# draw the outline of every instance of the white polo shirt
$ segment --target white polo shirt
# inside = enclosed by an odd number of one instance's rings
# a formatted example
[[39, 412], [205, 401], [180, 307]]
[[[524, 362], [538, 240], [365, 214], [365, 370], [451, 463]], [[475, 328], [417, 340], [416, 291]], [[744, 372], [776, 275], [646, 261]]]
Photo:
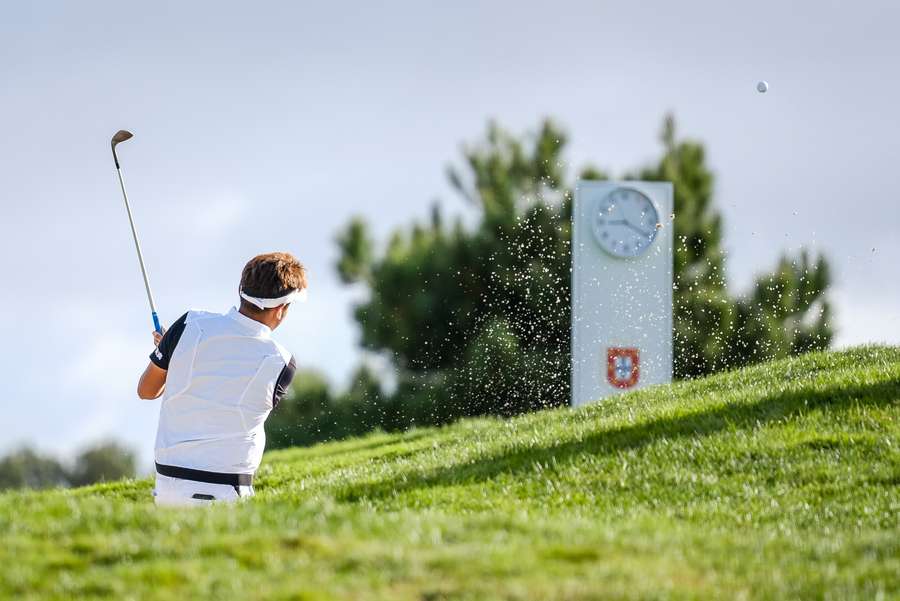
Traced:
[[226, 314], [191, 311], [182, 316], [167, 332], [149, 359], [159, 367], [167, 370], [165, 390], [161, 406], [154, 458], [158, 464], [222, 473], [253, 474], [259, 466], [265, 445], [264, 421], [288, 389], [295, 370], [295, 363], [290, 353], [270, 337], [272, 329], [232, 309]]

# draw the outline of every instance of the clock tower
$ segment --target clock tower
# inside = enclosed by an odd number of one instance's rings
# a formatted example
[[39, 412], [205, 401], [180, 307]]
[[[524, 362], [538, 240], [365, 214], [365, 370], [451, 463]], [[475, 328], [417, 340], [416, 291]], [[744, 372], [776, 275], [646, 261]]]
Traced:
[[623, 391], [672, 381], [673, 189], [669, 182], [636, 182], [580, 181], [576, 188], [573, 210], [572, 241], [572, 404], [578, 406]]

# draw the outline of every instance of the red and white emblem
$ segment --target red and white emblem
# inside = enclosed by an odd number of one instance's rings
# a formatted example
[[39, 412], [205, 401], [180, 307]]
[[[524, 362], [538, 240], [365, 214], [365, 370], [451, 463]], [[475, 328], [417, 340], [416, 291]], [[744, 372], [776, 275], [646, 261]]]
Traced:
[[609, 347], [607, 350], [607, 378], [610, 384], [618, 388], [630, 388], [637, 384], [639, 377], [639, 350], [636, 348], [624, 347]]

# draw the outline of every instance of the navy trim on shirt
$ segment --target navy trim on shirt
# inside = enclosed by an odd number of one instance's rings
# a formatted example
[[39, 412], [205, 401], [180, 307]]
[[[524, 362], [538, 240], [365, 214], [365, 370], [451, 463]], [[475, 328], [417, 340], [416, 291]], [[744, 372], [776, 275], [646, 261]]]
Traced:
[[185, 313], [169, 328], [163, 336], [158, 346], [150, 356], [151, 363], [164, 370], [168, 370], [170, 360], [181, 337], [186, 326], [187, 313]]
[[273, 401], [273, 410], [287, 393], [296, 371], [296, 364], [294, 359], [292, 356], [288, 363], [282, 370], [276, 382], [274, 389], [272, 403]]

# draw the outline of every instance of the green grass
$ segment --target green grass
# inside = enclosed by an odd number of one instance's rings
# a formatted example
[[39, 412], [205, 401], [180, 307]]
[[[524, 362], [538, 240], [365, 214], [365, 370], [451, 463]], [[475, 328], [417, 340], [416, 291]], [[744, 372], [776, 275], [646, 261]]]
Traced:
[[479, 419], [439, 429], [363, 438], [267, 454], [259, 474], [256, 498], [239, 506], [176, 511], [152, 506], [149, 479], [68, 490], [0, 494], [0, 598], [198, 599], [214, 595], [223, 599], [641, 599], [899, 598], [900, 586], [900, 349], [870, 347], [835, 353], [817, 353], [692, 382], [643, 390], [579, 410], [553, 410], [509, 420]]

